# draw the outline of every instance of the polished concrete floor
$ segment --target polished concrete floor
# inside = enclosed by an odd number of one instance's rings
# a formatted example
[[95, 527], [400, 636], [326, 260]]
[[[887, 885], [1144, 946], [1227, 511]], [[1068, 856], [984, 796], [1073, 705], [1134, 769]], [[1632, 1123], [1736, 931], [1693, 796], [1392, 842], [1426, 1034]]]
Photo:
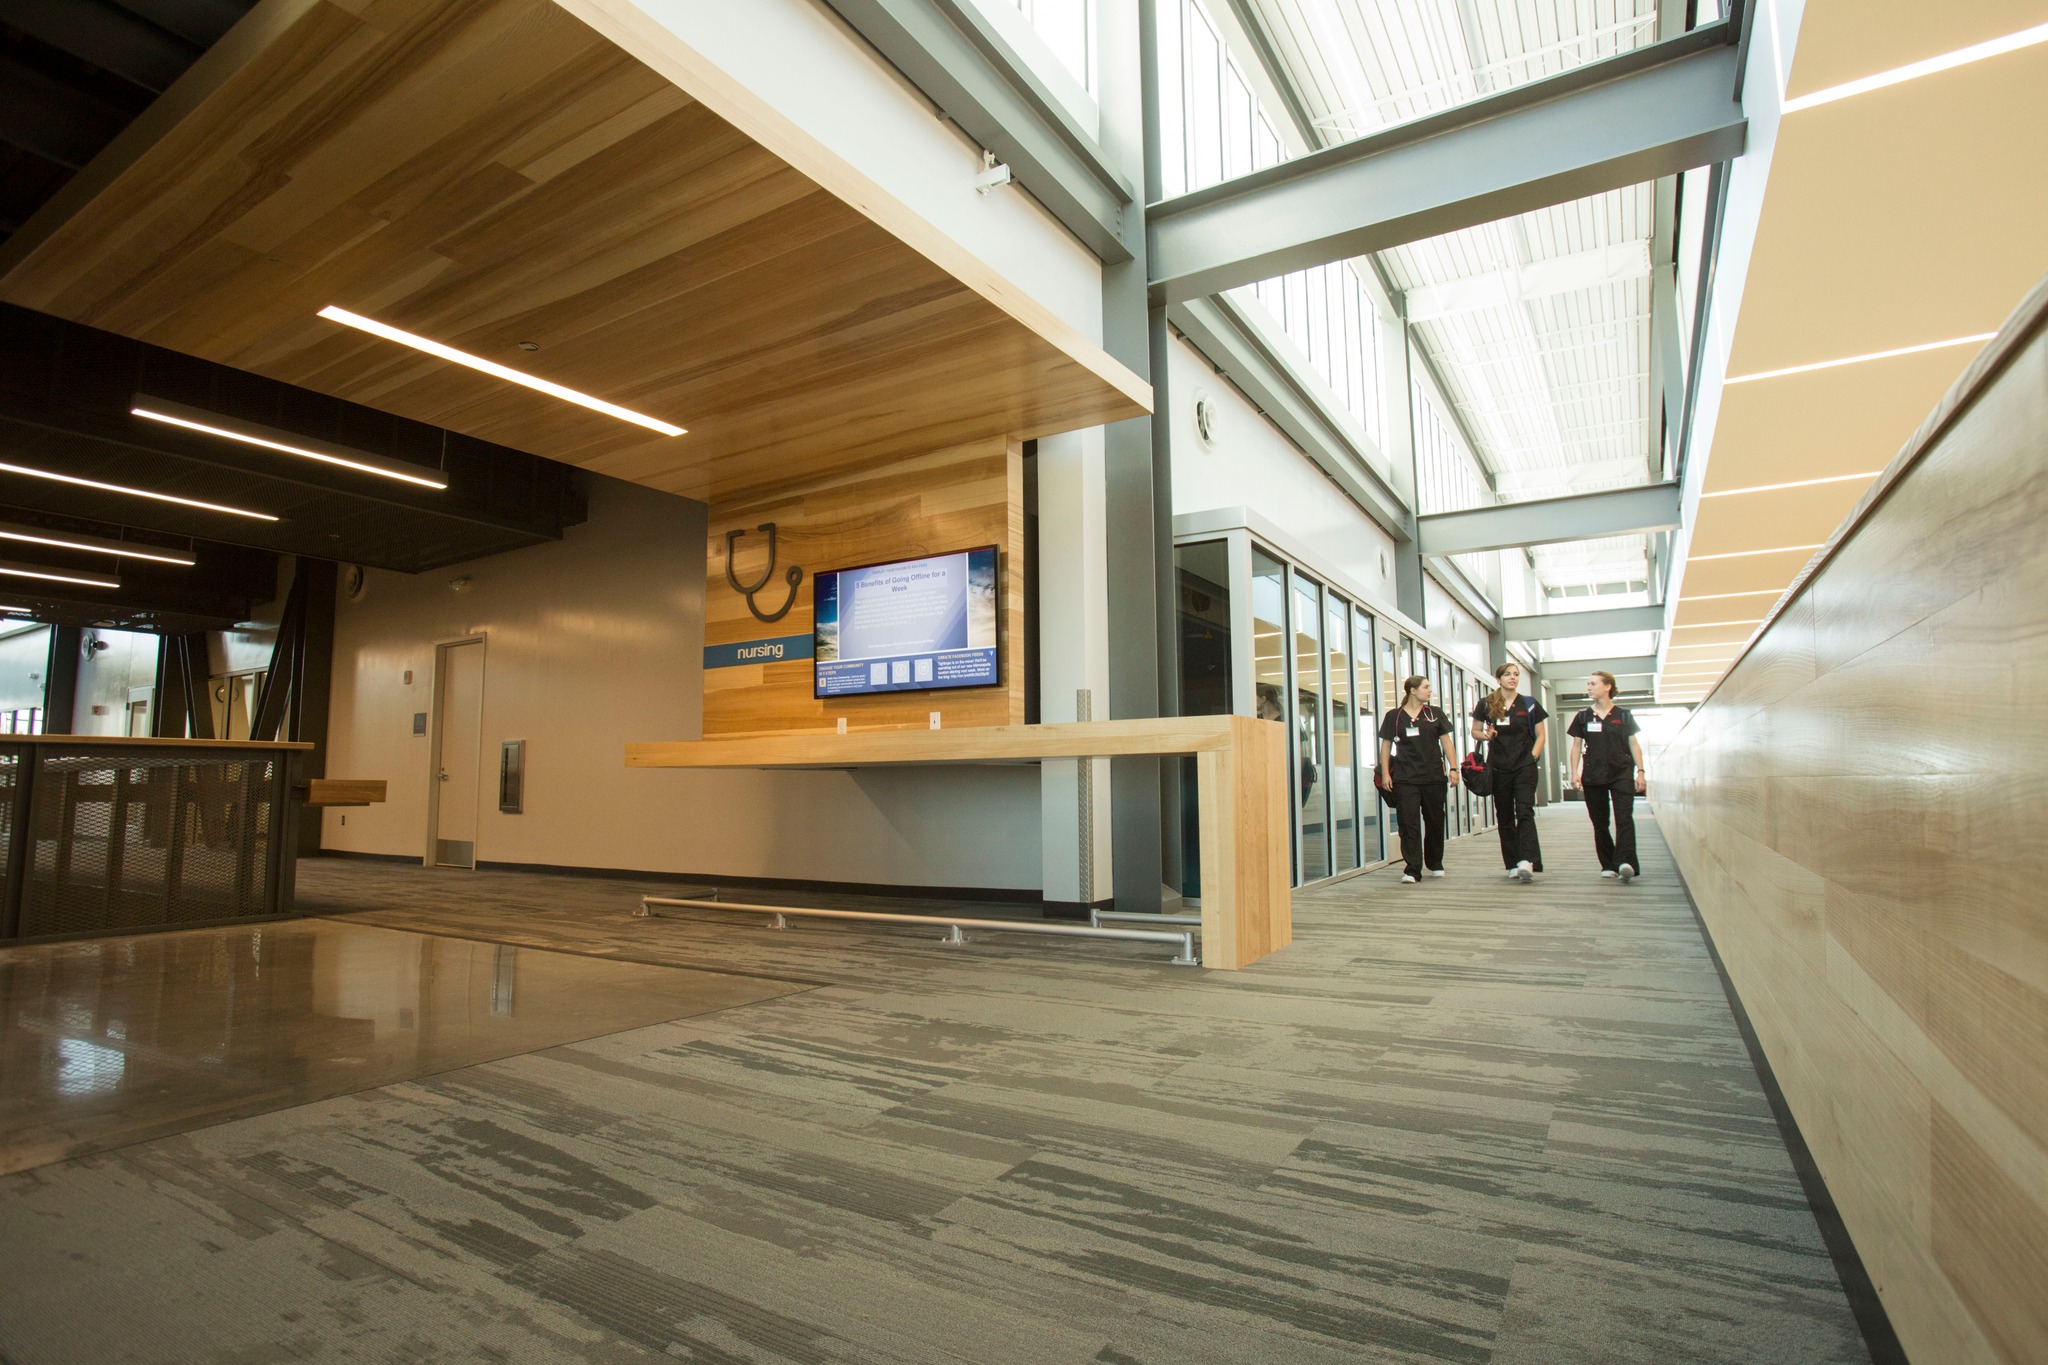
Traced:
[[805, 989], [799, 984], [633, 963], [323, 919], [26, 946], [0, 951], [0, 1174], [268, 1111]]
[[315, 862], [301, 876], [319, 904], [371, 906], [348, 922], [821, 984], [813, 988], [209, 1126], [0, 1178], [0, 1356], [11, 1362], [373, 1360], [824, 1362], [1501, 1362], [1861, 1362], [1868, 1359], [1660, 838], [1644, 829], [1645, 878], [1629, 888], [1598, 880], [1581, 810], [1544, 815], [1548, 875], [1529, 888], [1505, 884], [1488, 838], [1453, 842], [1447, 880], [1406, 887], [1383, 871], [1300, 897], [1295, 945], [1240, 974], [1165, 966], [1155, 949], [992, 938], [950, 949], [925, 930], [808, 925], [783, 933], [718, 919], [633, 920], [633, 884]]

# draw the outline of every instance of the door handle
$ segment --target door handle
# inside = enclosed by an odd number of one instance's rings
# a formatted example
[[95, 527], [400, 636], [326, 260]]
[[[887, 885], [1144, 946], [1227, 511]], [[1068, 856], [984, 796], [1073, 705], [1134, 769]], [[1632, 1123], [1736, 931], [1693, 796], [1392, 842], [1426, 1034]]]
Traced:
[[444, 782], [450, 780], [449, 773], [444, 769], [440, 769], [438, 776], [438, 780]]

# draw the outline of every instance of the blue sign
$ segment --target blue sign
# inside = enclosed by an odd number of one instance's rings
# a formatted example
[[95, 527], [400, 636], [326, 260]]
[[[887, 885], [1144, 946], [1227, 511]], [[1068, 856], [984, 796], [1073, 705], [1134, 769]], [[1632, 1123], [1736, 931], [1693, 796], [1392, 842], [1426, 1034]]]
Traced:
[[813, 635], [803, 634], [704, 647], [704, 666], [706, 670], [749, 665], [811, 659], [814, 652]]

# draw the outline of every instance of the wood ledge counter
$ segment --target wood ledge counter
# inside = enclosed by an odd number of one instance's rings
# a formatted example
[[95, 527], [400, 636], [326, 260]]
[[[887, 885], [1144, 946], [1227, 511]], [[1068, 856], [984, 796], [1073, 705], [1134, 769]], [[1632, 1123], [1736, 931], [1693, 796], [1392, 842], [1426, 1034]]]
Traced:
[[1201, 831], [1202, 965], [1237, 969], [1291, 943], [1290, 812], [1285, 729], [1280, 723], [1239, 716], [1204, 716], [927, 730], [917, 729], [628, 743], [624, 763], [633, 768], [850, 768], [871, 766], [1011, 763], [1100, 757], [1194, 756]]
[[1254, 743], [1258, 732], [1254, 727], [1279, 723], [1235, 716], [1190, 717], [979, 727], [935, 730], [911, 728], [839, 733], [828, 732], [692, 741], [652, 741], [627, 744], [624, 758], [627, 767], [725, 768], [822, 767], [1018, 762], [1089, 757], [1185, 755], [1224, 751], [1239, 743]]

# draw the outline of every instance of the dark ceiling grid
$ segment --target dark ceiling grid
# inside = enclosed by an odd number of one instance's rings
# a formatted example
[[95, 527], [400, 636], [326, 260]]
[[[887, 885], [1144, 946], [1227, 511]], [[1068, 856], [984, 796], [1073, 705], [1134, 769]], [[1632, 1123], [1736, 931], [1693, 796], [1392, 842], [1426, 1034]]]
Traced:
[[[122, 559], [118, 594], [0, 577], [0, 603], [68, 624], [126, 621], [150, 629], [219, 627], [247, 617], [251, 590], [267, 601], [282, 552], [415, 573], [555, 540], [585, 517], [583, 470], [14, 306], [0, 304], [0, 462], [268, 514], [279, 520], [265, 521], [0, 471], [0, 520], [172, 547], [197, 546], [203, 571]], [[128, 411], [138, 391], [204, 409], [225, 419], [265, 425], [442, 471], [450, 486], [432, 490], [140, 419]], [[16, 543], [1, 558], [106, 571], [108, 558]]]
[[8, 92], [0, 104], [0, 240], [13, 233], [248, 11], [255, 0], [0, 0], [0, 88]]

